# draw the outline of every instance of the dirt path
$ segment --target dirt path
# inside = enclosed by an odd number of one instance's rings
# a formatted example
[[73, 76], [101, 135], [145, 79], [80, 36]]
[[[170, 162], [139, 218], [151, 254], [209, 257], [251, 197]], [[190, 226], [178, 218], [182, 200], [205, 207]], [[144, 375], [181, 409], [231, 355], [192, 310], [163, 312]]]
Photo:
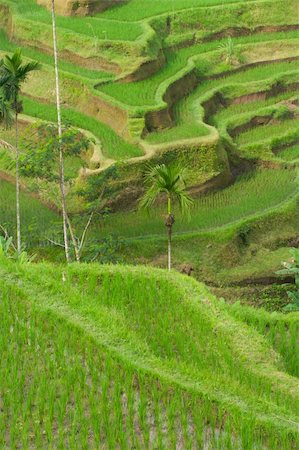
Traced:
[[[209, 125], [205, 124], [210, 132], [208, 136], [203, 136], [196, 138], [187, 139], [161, 144], [150, 144], [143, 140], [139, 140], [139, 144], [144, 151], [144, 155], [130, 158], [125, 161], [127, 164], [141, 162], [141, 161], [150, 160], [156, 153], [175, 149], [187, 145], [203, 145], [215, 142], [219, 139], [219, 133], [215, 128]], [[114, 164], [116, 160], [108, 158], [103, 154], [101, 141], [92, 133], [87, 130], [79, 128], [79, 131], [94, 142], [93, 154], [89, 163], [98, 164], [101, 166], [95, 169], [87, 168], [81, 168], [79, 174], [81, 176], [89, 176], [99, 174]], [[37, 122], [39, 119], [26, 115], [20, 115], [20, 120], [24, 123], [32, 124]], [[14, 147], [7, 143], [5, 143], [13, 149]]]

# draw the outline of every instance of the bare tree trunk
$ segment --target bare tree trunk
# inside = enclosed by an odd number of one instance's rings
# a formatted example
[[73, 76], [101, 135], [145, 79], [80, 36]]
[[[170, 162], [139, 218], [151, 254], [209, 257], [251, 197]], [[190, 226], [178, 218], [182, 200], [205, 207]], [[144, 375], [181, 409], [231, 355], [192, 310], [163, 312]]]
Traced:
[[[59, 158], [59, 182], [61, 195], [61, 199], [63, 220], [64, 245], [65, 249], [65, 253], [66, 259], [69, 264], [70, 261], [69, 247], [68, 236], [68, 221], [66, 203], [65, 187], [64, 164], [63, 151], [60, 145]], [[56, 84], [56, 95], [57, 109], [58, 131], [58, 135], [61, 142], [62, 135], [61, 108], [60, 93], [59, 80], [58, 61], [57, 40], [56, 29], [55, 8], [55, 4], [54, 0], [52, 0], [52, 21], [53, 33], [54, 55], [55, 68]]]
[[170, 272], [171, 268], [171, 253], [172, 247], [171, 249], [172, 237], [172, 228], [175, 222], [174, 218], [174, 214], [173, 216], [172, 211], [171, 198], [172, 197], [168, 196], [168, 213], [166, 219], [165, 224], [167, 228], [168, 242], [168, 269]]
[[[19, 256], [21, 253], [21, 228], [20, 205], [20, 190], [19, 167], [19, 141], [18, 118], [18, 113], [16, 109], [15, 118], [15, 140], [16, 162], [16, 211], [17, 233], [17, 252]], [[17, 98], [15, 102], [17, 109]]]

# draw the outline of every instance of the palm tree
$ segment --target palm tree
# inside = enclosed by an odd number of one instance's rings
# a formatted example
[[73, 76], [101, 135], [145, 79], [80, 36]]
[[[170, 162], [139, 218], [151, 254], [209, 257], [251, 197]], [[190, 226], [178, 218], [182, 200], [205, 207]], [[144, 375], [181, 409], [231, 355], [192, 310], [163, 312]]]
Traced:
[[[65, 253], [67, 262], [70, 262], [69, 246], [68, 239], [68, 225], [72, 234], [72, 231], [69, 219], [68, 219], [66, 203], [65, 184], [64, 165], [64, 161], [62, 145], [60, 143], [59, 156], [59, 181], [61, 197], [62, 210], [63, 222], [64, 244]], [[60, 142], [62, 138], [62, 129], [61, 110], [60, 87], [59, 77], [58, 60], [57, 37], [56, 29], [55, 6], [55, 1], [53, 0], [52, 1], [51, 7], [52, 13], [53, 44], [54, 50], [54, 63], [55, 67], [56, 87], [56, 97], [57, 113], [58, 135]]]
[[185, 170], [175, 166], [167, 166], [164, 164], [149, 167], [145, 175], [145, 184], [147, 189], [140, 202], [140, 207], [148, 209], [153, 206], [158, 197], [165, 194], [167, 198], [167, 215], [165, 219], [165, 226], [167, 227], [168, 245], [168, 270], [171, 270], [171, 252], [172, 230], [175, 220], [172, 208], [173, 202], [177, 201], [183, 213], [189, 213], [193, 201], [186, 191]]
[[18, 48], [12, 56], [6, 55], [0, 62], [0, 87], [3, 93], [3, 101], [11, 104], [15, 115], [15, 141], [16, 163], [16, 205], [17, 227], [17, 251], [19, 255], [21, 252], [21, 230], [20, 207], [20, 191], [19, 168], [19, 141], [18, 118], [19, 113], [22, 111], [22, 103], [19, 98], [21, 87], [28, 77], [31, 72], [40, 68], [40, 64], [36, 62], [30, 62], [23, 65], [21, 50]]
[[13, 120], [13, 112], [12, 107], [10, 102], [5, 99], [4, 93], [0, 91], [0, 125], [1, 125], [6, 129], [10, 128], [12, 126]]

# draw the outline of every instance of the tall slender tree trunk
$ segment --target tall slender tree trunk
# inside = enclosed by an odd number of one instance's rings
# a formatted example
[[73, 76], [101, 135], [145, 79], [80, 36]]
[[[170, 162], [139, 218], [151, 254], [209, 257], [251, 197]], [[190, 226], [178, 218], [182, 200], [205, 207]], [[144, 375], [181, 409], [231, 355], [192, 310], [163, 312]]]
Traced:
[[168, 226], [167, 228], [168, 238], [168, 269], [170, 272], [171, 268], [171, 247], [172, 231], [172, 226]]
[[172, 241], [172, 227], [174, 223], [174, 217], [172, 213], [171, 197], [169, 195], [168, 197], [168, 212], [166, 220], [167, 233], [168, 239], [168, 269], [170, 272], [171, 268], [171, 259]]
[[[60, 144], [59, 157], [59, 182], [61, 195], [61, 199], [63, 220], [64, 246], [66, 259], [69, 264], [70, 258], [68, 236], [68, 221], [66, 204], [65, 183], [64, 167], [64, 163], [63, 150]], [[55, 7], [55, 2], [56, 1], [52, 0], [52, 22], [53, 34], [54, 56], [55, 69], [56, 85], [56, 95], [57, 111], [58, 131], [58, 135], [61, 143], [62, 133], [61, 110], [60, 89], [59, 78], [58, 61], [57, 38], [56, 30]]]
[[21, 252], [21, 228], [20, 205], [20, 190], [19, 167], [19, 141], [18, 118], [18, 114], [17, 107], [18, 109], [17, 97], [15, 100], [16, 111], [15, 114], [15, 138], [16, 160], [16, 211], [17, 233], [17, 252], [19, 256]]

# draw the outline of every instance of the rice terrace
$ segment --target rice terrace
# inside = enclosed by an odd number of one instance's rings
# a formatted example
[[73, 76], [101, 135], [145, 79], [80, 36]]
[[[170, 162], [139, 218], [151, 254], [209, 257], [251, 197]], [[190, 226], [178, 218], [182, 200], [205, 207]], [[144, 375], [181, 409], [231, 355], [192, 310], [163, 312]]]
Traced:
[[0, 449], [143, 450], [297, 450], [299, 446], [299, 0], [0, 0]]

